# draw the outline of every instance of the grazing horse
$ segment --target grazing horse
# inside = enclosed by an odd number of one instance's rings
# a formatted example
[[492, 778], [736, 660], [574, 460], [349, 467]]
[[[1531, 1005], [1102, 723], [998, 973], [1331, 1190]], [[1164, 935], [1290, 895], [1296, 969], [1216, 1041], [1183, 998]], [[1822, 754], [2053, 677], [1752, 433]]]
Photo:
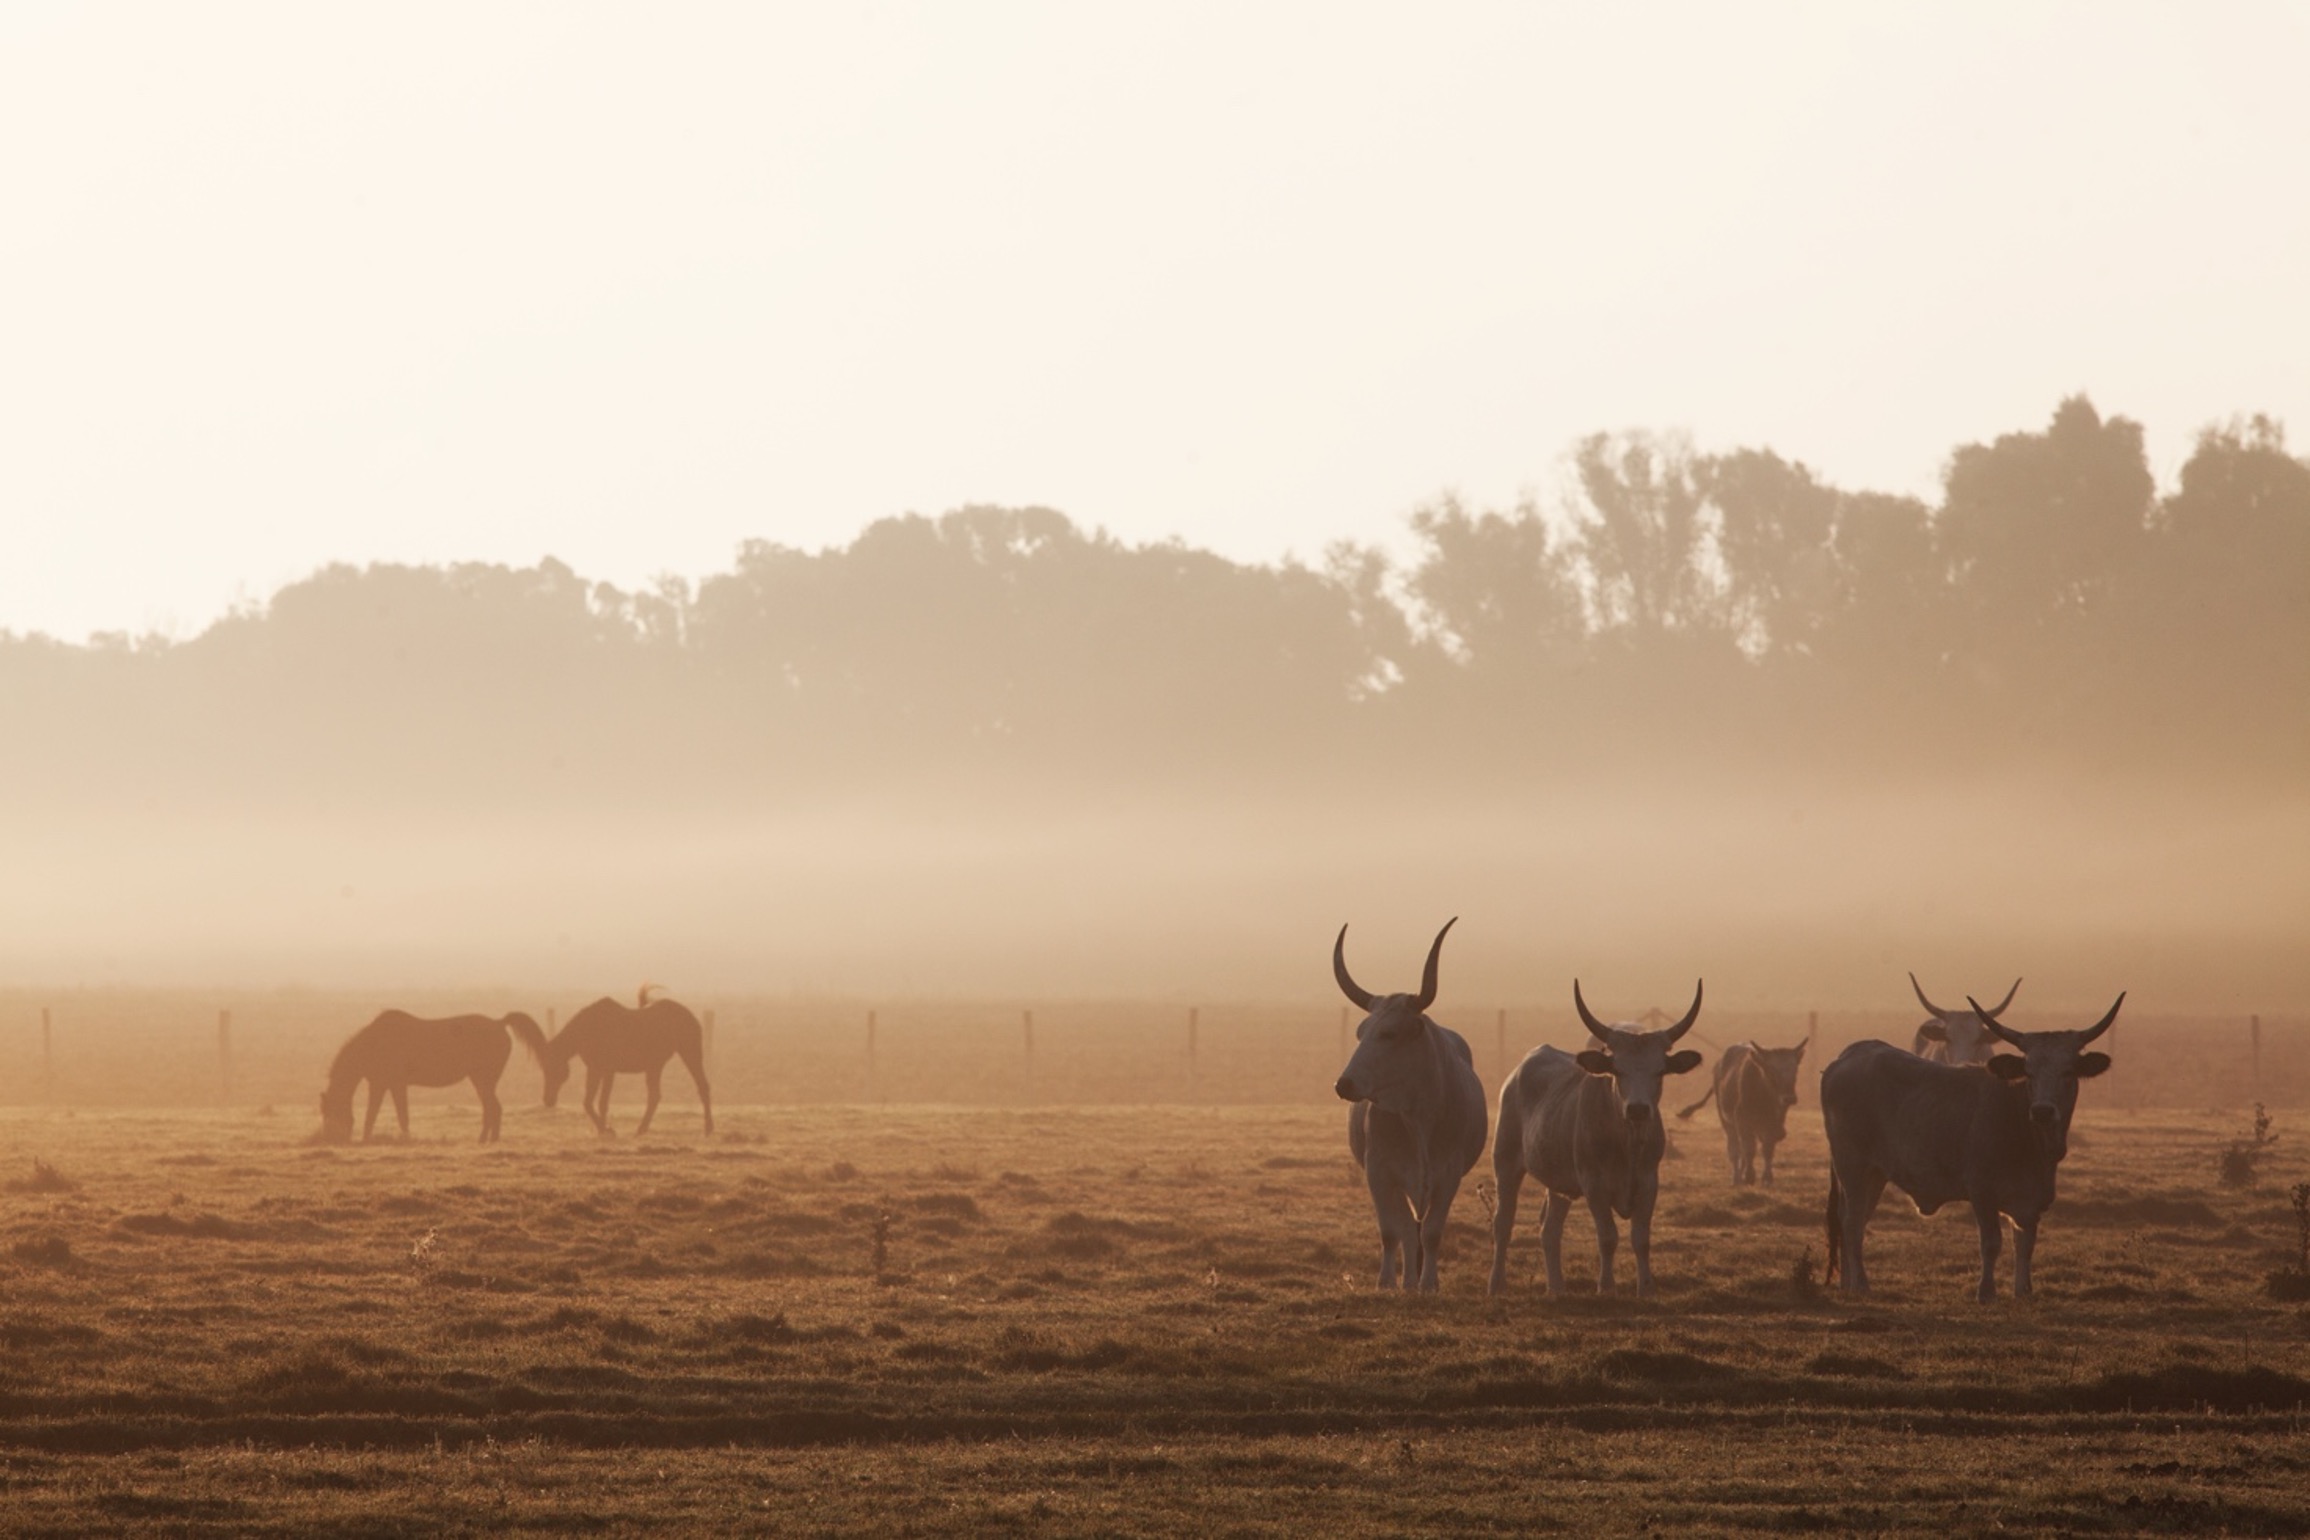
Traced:
[[404, 1139], [410, 1128], [407, 1094], [409, 1086], [442, 1087], [470, 1079], [479, 1095], [483, 1111], [481, 1142], [492, 1142], [500, 1136], [502, 1108], [496, 1088], [511, 1054], [511, 1037], [518, 1037], [535, 1058], [543, 1058], [548, 1042], [533, 1019], [517, 1011], [498, 1019], [474, 1014], [442, 1019], [422, 1019], [399, 1010], [387, 1010], [345, 1042], [334, 1059], [321, 1103], [324, 1141], [349, 1142], [352, 1136], [354, 1087], [367, 1080], [368, 1098], [362, 1138], [371, 1138], [383, 1098], [391, 1095]]
[[701, 1024], [689, 1009], [670, 999], [651, 999], [652, 986], [644, 986], [633, 1009], [605, 996], [580, 1010], [543, 1048], [545, 1106], [555, 1106], [574, 1056], [586, 1063], [585, 1109], [599, 1131], [611, 1134], [606, 1110], [616, 1074], [639, 1072], [645, 1076], [648, 1100], [636, 1134], [647, 1133], [660, 1101], [662, 1073], [668, 1058], [679, 1056], [689, 1071], [701, 1101], [705, 1134], [713, 1131], [711, 1095], [703, 1061]]

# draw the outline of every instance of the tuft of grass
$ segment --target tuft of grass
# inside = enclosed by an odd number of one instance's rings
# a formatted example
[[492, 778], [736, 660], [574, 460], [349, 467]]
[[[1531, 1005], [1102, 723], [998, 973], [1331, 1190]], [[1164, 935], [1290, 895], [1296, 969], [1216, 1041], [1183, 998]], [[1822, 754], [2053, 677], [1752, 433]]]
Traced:
[[2262, 1103], [2256, 1102], [2251, 1127], [2231, 1141], [2218, 1159], [2218, 1177], [2222, 1187], [2234, 1189], [2251, 1188], [2258, 1179], [2260, 1165], [2277, 1138], [2271, 1131], [2274, 1119]]
[[19, 1194], [66, 1194], [78, 1192], [80, 1184], [37, 1156], [32, 1157], [32, 1171], [29, 1177], [11, 1180], [5, 1185], [8, 1192]]
[[1797, 1303], [1807, 1305], [1815, 1303], [1820, 1299], [1821, 1293], [1813, 1250], [1808, 1245], [1791, 1266], [1789, 1280], [1791, 1295]]

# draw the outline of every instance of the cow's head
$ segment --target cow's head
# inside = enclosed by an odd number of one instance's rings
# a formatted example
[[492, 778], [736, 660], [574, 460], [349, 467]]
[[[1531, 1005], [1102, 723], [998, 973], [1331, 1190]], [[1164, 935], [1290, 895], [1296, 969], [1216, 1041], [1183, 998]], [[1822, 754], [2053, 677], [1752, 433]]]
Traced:
[[1585, 1049], [1575, 1056], [1579, 1066], [1593, 1074], [1610, 1076], [1616, 1083], [1630, 1124], [1643, 1124], [1655, 1118], [1666, 1075], [1686, 1073], [1700, 1065], [1703, 1055], [1693, 1050], [1670, 1051], [1695, 1022], [1702, 1002], [1702, 986], [1697, 982], [1694, 1001], [1680, 1022], [1658, 1031], [1640, 1031], [1633, 1022], [1610, 1026], [1596, 1018], [1587, 1006], [1575, 980], [1575, 1006], [1583, 1023], [1604, 1049]]
[[2123, 992], [2100, 1022], [2082, 1031], [2017, 1032], [2001, 1025], [1987, 1012], [1989, 1030], [2000, 1040], [2020, 1050], [2019, 1055], [1997, 1054], [1988, 1061], [1987, 1070], [2001, 1079], [2024, 1086], [2028, 1094], [2030, 1120], [2045, 1153], [2055, 1161], [2065, 1156], [2067, 1136], [2078, 1093], [2078, 1081], [2105, 1073], [2113, 1062], [2108, 1054], [2083, 1050], [2112, 1026], [2125, 999]]
[[1913, 972], [1909, 976], [1917, 997], [1933, 1018], [1919, 1026], [1918, 1035], [1923, 1040], [1945, 1043], [1949, 1063], [1962, 1065], [1988, 1062], [1995, 1044], [1987, 1026], [2008, 1007], [2017, 992], [2021, 979], [2017, 978], [2005, 998], [1995, 1007], [1983, 1012], [1976, 1004], [1973, 1011], [1942, 1010], [1926, 997]]
[[1793, 1047], [1768, 1049], [1751, 1043], [1752, 1062], [1758, 1065], [1773, 1093], [1778, 1114], [1782, 1116], [1797, 1103], [1798, 1077], [1802, 1059], [1809, 1044], [1802, 1041]]
[[1336, 981], [1348, 1000], [1367, 1014], [1357, 1030], [1358, 1046], [1334, 1086], [1339, 1097], [1350, 1102], [1370, 1101], [1384, 1111], [1408, 1112], [1421, 1082], [1421, 1072], [1430, 1065], [1429, 1036], [1435, 1025], [1424, 1014], [1437, 996], [1439, 951], [1457, 917], [1440, 929], [1427, 956], [1420, 993], [1375, 996], [1356, 985], [1344, 960], [1345, 924], [1335, 941], [1333, 964]]

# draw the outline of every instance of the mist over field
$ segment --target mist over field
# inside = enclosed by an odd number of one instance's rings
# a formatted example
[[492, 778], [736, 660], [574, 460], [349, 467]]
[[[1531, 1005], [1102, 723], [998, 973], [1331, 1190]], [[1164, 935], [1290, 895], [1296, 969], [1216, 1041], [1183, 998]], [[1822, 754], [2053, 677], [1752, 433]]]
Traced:
[[1344, 920], [1358, 973], [1386, 988], [1409, 981], [1437, 924], [1457, 913], [1443, 996], [1560, 1004], [1574, 974], [1630, 1010], [1683, 998], [1696, 975], [1730, 1008], [1898, 1007], [1911, 968], [1949, 994], [2028, 975], [2027, 1009], [2097, 1010], [2121, 987], [2162, 1010], [2236, 1012], [2303, 999], [2310, 974], [2310, 469], [2262, 419], [2209, 430], [2172, 487], [2154, 484], [2136, 424], [2072, 398], [2044, 423], [1953, 451], [1939, 504], [1835, 487], [1769, 448], [1704, 456], [1675, 434], [1598, 434], [1573, 447], [1564, 495], [1491, 511], [1441, 496], [1410, 515], [1414, 559], [1339, 542], [1319, 565], [1235, 563], [1184, 544], [1128, 545], [1049, 510], [981, 507], [887, 520], [824, 552], [750, 542], [727, 573], [626, 592], [560, 566], [329, 567], [185, 639], [0, 637], [12, 751], [0, 761], [0, 984], [272, 986], [629, 990], [645, 977], [680, 989], [839, 995], [1329, 1000], [1328, 941]]

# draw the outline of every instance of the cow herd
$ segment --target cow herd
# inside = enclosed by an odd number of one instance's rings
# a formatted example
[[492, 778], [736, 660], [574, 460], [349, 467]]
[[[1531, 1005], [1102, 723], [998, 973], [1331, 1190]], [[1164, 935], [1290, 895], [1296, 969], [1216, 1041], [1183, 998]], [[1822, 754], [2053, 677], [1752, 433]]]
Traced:
[[[2004, 1216], [2015, 1226], [2014, 1294], [2027, 1297], [2039, 1220], [2054, 1201], [2056, 1168], [2065, 1154], [2080, 1081], [2106, 1072], [2111, 1058], [2087, 1047], [2114, 1024], [2125, 995], [2086, 1030], [2018, 1032], [2000, 1023], [2021, 981], [1995, 1006], [1943, 1011], [1910, 978], [1929, 1015], [1908, 1050], [1875, 1040], [1852, 1044], [1821, 1072], [1820, 1098], [1831, 1163], [1826, 1215], [1829, 1280], [1865, 1293], [1864, 1229], [1888, 1183], [1902, 1189], [1926, 1215], [1957, 1199], [1972, 1205], [1981, 1239], [1980, 1300], [1994, 1299]], [[1667, 1078], [1697, 1069], [1703, 1055], [1677, 1046], [1700, 1016], [1703, 988], [1675, 1024], [1654, 1030], [1598, 1019], [1574, 981], [1572, 998], [1591, 1045], [1571, 1053], [1543, 1043], [1509, 1071], [1498, 1095], [1491, 1293], [1508, 1288], [1507, 1257], [1525, 1178], [1539, 1182], [1544, 1279], [1550, 1295], [1562, 1293], [1562, 1231], [1574, 1203], [1585, 1201], [1597, 1230], [1599, 1291], [1614, 1290], [1619, 1219], [1628, 1221], [1638, 1293], [1651, 1292], [1650, 1240], [1666, 1138], [1660, 1110]], [[1344, 925], [1332, 951], [1335, 980], [1350, 1002], [1366, 1012], [1353, 1054], [1334, 1087], [1350, 1108], [1349, 1149], [1366, 1176], [1381, 1237], [1380, 1286], [1436, 1290], [1443, 1230], [1460, 1183], [1481, 1156], [1487, 1137], [1485, 1098], [1466, 1040], [1426, 1015], [1437, 996], [1440, 949], [1453, 921], [1431, 943], [1418, 994], [1375, 995], [1356, 984], [1346, 964]], [[1769, 1048], [1741, 1043], [1721, 1054], [1708, 1092], [1678, 1114], [1688, 1118], [1713, 1099], [1725, 1132], [1732, 1181], [1770, 1183], [1806, 1044]]]

